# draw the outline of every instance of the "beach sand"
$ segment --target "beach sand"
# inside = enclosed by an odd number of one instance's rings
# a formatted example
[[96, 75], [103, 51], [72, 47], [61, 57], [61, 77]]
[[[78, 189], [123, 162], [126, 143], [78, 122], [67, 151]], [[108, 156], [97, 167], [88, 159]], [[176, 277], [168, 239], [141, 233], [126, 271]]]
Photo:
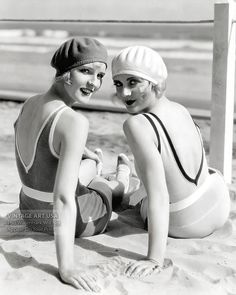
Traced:
[[[107, 230], [104, 234], [88, 238], [75, 239], [75, 261], [79, 268], [97, 275], [102, 290], [99, 294], [146, 295], [167, 295], [224, 294], [231, 295], [236, 294], [236, 196], [236, 163], [234, 159], [233, 166], [233, 181], [230, 187], [232, 204], [230, 218], [222, 228], [213, 234], [203, 239], [178, 239], [168, 238], [165, 265], [165, 269], [159, 274], [140, 279], [131, 279], [123, 275], [123, 270], [130, 261], [144, 257], [147, 251], [147, 233], [143, 228], [143, 224], [138, 212], [132, 208], [113, 213]], [[0, 109], [0, 264], [0, 293], [4, 295], [33, 294], [44, 294], [50, 292], [50, 294], [88, 294], [87, 292], [79, 291], [61, 282], [58, 277], [56, 256], [53, 238], [47, 235], [27, 231], [20, 217], [18, 206], [18, 194], [20, 190], [20, 183], [16, 168], [14, 156], [14, 147], [13, 124], [19, 112], [21, 104], [9, 102], [0, 102]], [[88, 140], [88, 147], [92, 149], [99, 147], [104, 150], [104, 173], [111, 173], [115, 171], [117, 153], [123, 152], [127, 153], [132, 161], [133, 159], [123, 134], [121, 126], [128, 115], [116, 113], [89, 111], [84, 112], [89, 119], [91, 131]], [[209, 153], [209, 142], [210, 120], [196, 120], [202, 131], [206, 152]]]

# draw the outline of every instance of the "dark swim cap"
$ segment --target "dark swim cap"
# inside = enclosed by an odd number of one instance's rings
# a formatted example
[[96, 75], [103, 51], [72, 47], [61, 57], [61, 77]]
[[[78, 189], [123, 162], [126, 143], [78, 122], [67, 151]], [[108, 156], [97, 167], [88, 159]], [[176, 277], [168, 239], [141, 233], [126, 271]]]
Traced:
[[75, 38], [68, 40], [59, 47], [54, 54], [51, 61], [51, 66], [56, 69], [56, 76], [59, 76], [68, 71], [76, 67], [86, 64], [94, 62], [103, 62], [107, 67], [107, 58], [108, 56], [106, 48], [100, 42], [92, 38], [82, 37], [80, 38]]

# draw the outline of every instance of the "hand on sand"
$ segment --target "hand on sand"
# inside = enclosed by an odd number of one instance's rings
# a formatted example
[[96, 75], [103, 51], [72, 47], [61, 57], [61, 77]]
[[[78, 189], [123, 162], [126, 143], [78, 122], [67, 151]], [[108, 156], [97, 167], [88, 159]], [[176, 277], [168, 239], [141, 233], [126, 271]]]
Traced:
[[145, 277], [149, 275], [156, 274], [161, 272], [162, 268], [158, 263], [153, 261], [154, 260], [141, 260], [139, 261], [133, 262], [129, 264], [125, 271], [125, 273], [128, 277], [139, 278]]
[[82, 271], [74, 269], [75, 270], [64, 271], [60, 271], [60, 276], [63, 282], [64, 282], [71, 285], [77, 289], [83, 290], [91, 292], [99, 292], [102, 290], [101, 289], [98, 285], [96, 276], [90, 275]]

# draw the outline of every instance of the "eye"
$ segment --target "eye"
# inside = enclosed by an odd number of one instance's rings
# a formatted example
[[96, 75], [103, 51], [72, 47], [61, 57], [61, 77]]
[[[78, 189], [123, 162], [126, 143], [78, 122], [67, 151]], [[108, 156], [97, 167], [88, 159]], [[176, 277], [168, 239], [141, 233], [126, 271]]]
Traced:
[[81, 68], [80, 71], [81, 73], [88, 74], [90, 73], [89, 69], [85, 68]]
[[100, 79], [104, 79], [103, 78], [105, 75], [105, 73], [100, 73], [96, 76]]
[[139, 84], [139, 81], [135, 79], [131, 79], [130, 81], [129, 79], [129, 85], [131, 86], [135, 86], [138, 82]]
[[114, 83], [113, 84], [117, 87], [121, 87], [122, 85], [122, 83], [120, 81], [114, 80]]

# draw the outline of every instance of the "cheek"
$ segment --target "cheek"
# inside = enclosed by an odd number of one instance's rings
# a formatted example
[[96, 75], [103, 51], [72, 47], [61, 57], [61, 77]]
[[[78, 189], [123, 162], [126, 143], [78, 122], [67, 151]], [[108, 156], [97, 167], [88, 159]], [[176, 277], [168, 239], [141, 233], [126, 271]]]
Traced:
[[146, 95], [148, 92], [148, 86], [146, 85], [140, 85], [140, 86], [134, 89], [134, 93], [135, 93], [142, 96], [146, 96]]
[[99, 90], [103, 83], [103, 80], [100, 80], [99, 78], [98, 83], [98, 87], [95, 91]]
[[122, 92], [121, 88], [116, 88], [116, 94], [119, 99], [123, 98], [122, 97]]

